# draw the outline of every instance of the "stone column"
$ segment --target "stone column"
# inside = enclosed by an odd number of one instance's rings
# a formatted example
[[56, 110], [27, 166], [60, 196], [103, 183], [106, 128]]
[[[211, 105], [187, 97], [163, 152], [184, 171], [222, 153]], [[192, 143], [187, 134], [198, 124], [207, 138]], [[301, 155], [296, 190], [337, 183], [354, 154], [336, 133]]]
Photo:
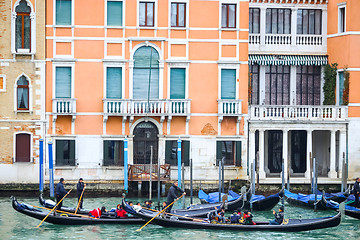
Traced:
[[344, 154], [346, 151], [346, 131], [342, 131], [341, 129], [339, 136], [339, 171], [339, 176], [341, 179], [342, 175], [342, 170], [344, 158]]
[[251, 164], [255, 158], [255, 129], [250, 129], [249, 144], [249, 166], [250, 168]]
[[266, 177], [265, 170], [265, 163], [264, 159], [265, 155], [264, 140], [264, 130], [262, 129], [260, 130], [259, 131], [259, 178], [261, 179], [265, 179]]
[[330, 151], [330, 170], [328, 176], [330, 178], [337, 178], [337, 174], [335, 170], [336, 164], [336, 132], [335, 130], [331, 130], [331, 134]]
[[284, 172], [285, 181], [286, 181], [288, 174], [288, 170], [287, 172], [288, 166], [288, 129], [284, 129], [283, 132], [283, 154], [284, 168], [285, 174]]
[[305, 178], [310, 180], [311, 182], [311, 162], [310, 153], [312, 156], [312, 130], [307, 130], [307, 149], [306, 154], [307, 152], [306, 161], [306, 167]]
[[266, 22], [266, 7], [261, 7], [260, 10], [260, 45], [265, 45], [265, 38]]

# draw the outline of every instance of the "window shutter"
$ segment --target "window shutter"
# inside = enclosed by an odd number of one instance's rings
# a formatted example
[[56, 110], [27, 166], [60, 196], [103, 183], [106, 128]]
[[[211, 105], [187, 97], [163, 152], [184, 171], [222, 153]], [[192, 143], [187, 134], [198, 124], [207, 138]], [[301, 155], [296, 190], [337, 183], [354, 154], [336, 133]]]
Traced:
[[338, 89], [339, 93], [338, 93], [339, 95], [339, 105], [343, 105], [343, 97], [344, 81], [344, 72], [340, 72], [338, 73], [339, 83], [339, 89], [338, 87], [339, 91]]
[[107, 69], [107, 73], [106, 92], [106, 98], [119, 99], [123, 98], [122, 97], [122, 68], [118, 67], [108, 67]]
[[190, 141], [183, 141], [182, 148], [182, 152], [183, 158], [182, 160], [185, 166], [189, 166], [189, 162], [190, 150]]
[[71, 25], [72, 9], [72, 0], [56, 0], [56, 25]]
[[236, 95], [236, 70], [234, 69], [222, 69], [221, 72], [221, 99], [235, 99]]
[[122, 26], [122, 22], [123, 4], [121, 1], [108, 1], [107, 4], [107, 25], [110, 26]]
[[222, 159], [222, 141], [217, 141], [216, 144], [216, 166], [218, 166], [218, 161]]
[[185, 68], [172, 68], [170, 71], [170, 99], [185, 99]]
[[171, 164], [172, 166], [171, 155], [172, 145], [172, 141], [168, 140], [165, 143], [165, 163], [167, 164]]
[[236, 145], [235, 146], [236, 150], [235, 148], [235, 166], [241, 166], [241, 154], [242, 156], [241, 147], [242, 142], [240, 141], [235, 142]]
[[56, 67], [56, 82], [55, 97], [58, 98], [71, 98], [71, 67]]

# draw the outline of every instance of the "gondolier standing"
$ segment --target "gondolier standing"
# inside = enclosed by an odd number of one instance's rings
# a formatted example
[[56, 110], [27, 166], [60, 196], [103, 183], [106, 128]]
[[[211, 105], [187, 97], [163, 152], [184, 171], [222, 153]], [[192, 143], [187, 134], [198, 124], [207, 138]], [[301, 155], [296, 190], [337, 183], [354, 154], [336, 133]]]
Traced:
[[356, 208], [360, 207], [359, 206], [359, 202], [360, 186], [360, 178], [358, 177], [357, 177], [353, 187], [353, 192], [355, 199], [355, 203], [354, 203]]
[[[79, 204], [80, 209], [84, 208], [83, 207], [83, 202], [84, 196], [83, 194], [82, 194], [85, 187], [86, 187], [86, 185], [83, 181], [83, 178], [80, 178], [78, 183], [77, 184], [77, 196]], [[82, 195], [83, 195], [82, 197], [81, 195]]]
[[60, 178], [60, 180], [59, 182], [56, 186], [56, 197], [57, 203], [60, 203], [57, 206], [56, 210], [58, 209], [60, 210], [62, 206], [63, 201], [61, 201], [64, 196], [68, 193], [65, 189], [64, 186], [64, 178]]
[[[178, 195], [176, 194], [180, 193], [186, 195], [186, 194], [183, 190], [178, 187], [178, 183], [179, 182], [175, 181], [170, 188], [167, 197], [167, 203], [166, 201], [167, 206], [173, 202], [174, 200], [178, 198]], [[166, 210], [166, 212], [170, 213], [173, 205], [170, 205]]]

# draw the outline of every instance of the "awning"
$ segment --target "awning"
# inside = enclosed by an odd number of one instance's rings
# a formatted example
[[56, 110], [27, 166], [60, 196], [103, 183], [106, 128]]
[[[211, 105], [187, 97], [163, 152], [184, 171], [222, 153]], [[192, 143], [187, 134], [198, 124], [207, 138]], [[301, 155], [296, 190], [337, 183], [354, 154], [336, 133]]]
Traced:
[[325, 65], [328, 63], [328, 57], [325, 55], [249, 55], [249, 61], [248, 61], [250, 65], [258, 64], [259, 65], [314, 65], [318, 66]]

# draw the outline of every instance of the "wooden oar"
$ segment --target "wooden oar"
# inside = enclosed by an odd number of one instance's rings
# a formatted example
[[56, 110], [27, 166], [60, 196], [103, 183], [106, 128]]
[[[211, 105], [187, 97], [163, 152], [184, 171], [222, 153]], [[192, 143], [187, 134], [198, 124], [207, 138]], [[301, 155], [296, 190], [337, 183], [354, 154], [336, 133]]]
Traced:
[[161, 211], [157, 214], [144, 225], [140, 228], [135, 231], [141, 231], [141, 229], [145, 227], [147, 225], [154, 219], [163, 212], [169, 207], [185, 195], [185, 193], [183, 194], [178, 198], [167, 206]]
[[46, 219], [51, 213], [52, 212], [55, 210], [59, 203], [63, 201], [64, 197], [65, 199], [66, 197], [72, 190], [71, 188], [70, 191], [56, 204], [54, 208], [52, 208], [52, 209], [47, 215], [39, 224], [36, 228], [39, 228], [40, 226]]
[[[88, 218], [97, 219], [97, 218], [81, 214], [77, 214], [65, 211], [58, 210], [54, 210], [57, 212], [64, 213], [69, 215], [78, 216], [84, 218]], [[32, 205], [28, 204], [28, 205], [33, 207], [47, 210], [51, 210], [50, 208], [42, 207], [34, 205]]]
[[85, 185], [83, 189], [80, 197], [79, 200], [75, 213], [76, 214], [78, 210], [80, 203], [82, 199], [83, 194], [85, 189]]
[[[193, 218], [179, 215], [170, 213], [164, 213], [167, 215], [174, 216], [186, 219], [193, 220], [193, 221], [200, 220], [202, 221], [204, 219], [198, 218]], [[142, 209], [143, 209], [155, 212], [160, 212], [158, 211], [153, 209], [142, 207]]]

